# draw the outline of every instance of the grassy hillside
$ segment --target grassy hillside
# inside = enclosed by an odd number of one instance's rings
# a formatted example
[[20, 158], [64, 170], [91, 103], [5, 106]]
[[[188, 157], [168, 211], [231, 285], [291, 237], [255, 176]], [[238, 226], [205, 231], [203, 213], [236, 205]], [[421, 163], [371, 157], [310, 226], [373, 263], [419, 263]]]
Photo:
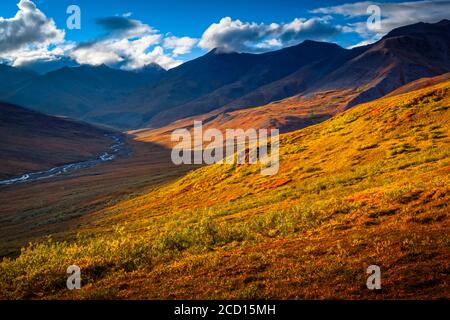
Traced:
[[146, 128], [132, 131], [129, 132], [135, 135], [138, 141], [158, 143], [167, 146], [172, 146], [171, 137], [172, 132], [177, 129], [186, 128], [193, 134], [193, 130], [192, 125], [194, 120], [202, 121], [204, 130], [215, 128], [225, 132], [227, 128], [238, 128], [246, 130], [250, 128], [278, 128], [281, 133], [293, 131], [315, 124], [322, 122], [345, 110], [350, 100], [354, 98], [357, 94], [358, 90], [332, 90], [308, 95], [298, 95], [257, 107], [236, 110], [221, 108], [200, 116], [182, 119], [158, 129], [150, 129]]
[[[77, 239], [70, 242], [56, 242], [50, 239], [23, 249], [19, 258], [5, 259], [0, 265], [0, 296], [10, 298], [219, 298], [450, 298], [449, 274], [450, 270], [450, 227], [448, 218], [450, 194], [450, 80], [433, 86], [357, 106], [320, 124], [284, 135], [280, 139], [280, 172], [274, 176], [261, 176], [257, 166], [214, 165], [200, 168], [175, 181], [141, 195], [121, 201], [91, 214], [89, 223], [79, 226]], [[66, 268], [73, 263], [81, 267], [83, 288], [73, 293], [65, 289]], [[373, 292], [366, 289], [366, 268], [372, 264], [380, 265], [382, 272], [382, 291]]]

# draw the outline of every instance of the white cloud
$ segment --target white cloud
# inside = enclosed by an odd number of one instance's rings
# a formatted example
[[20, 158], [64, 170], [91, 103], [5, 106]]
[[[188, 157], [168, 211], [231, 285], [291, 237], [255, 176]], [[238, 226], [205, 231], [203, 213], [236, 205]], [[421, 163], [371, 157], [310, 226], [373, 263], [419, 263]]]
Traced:
[[49, 18], [30, 0], [19, 0], [18, 5], [18, 11], [14, 17], [10, 18], [0, 17], [0, 60], [14, 66], [30, 65], [34, 63], [47, 62], [70, 58], [81, 64], [118, 66], [127, 70], [138, 69], [152, 63], [156, 63], [167, 69], [174, 67], [182, 63], [176, 56], [190, 52], [198, 40], [187, 37], [178, 38], [172, 35], [166, 39], [154, 28], [138, 20], [130, 19], [131, 12], [119, 16], [102, 18], [97, 20], [97, 24], [106, 31], [103, 36], [90, 42], [77, 45], [65, 40], [65, 32], [57, 28], [55, 22]]
[[11, 53], [7, 53], [2, 56], [5, 60], [10, 61], [12, 66], [17, 67], [33, 64], [39, 62], [49, 62], [61, 59], [65, 57], [70, 51], [74, 46], [72, 43], [66, 43], [53, 48], [43, 47], [38, 47], [31, 49], [33, 50], [28, 49], [18, 50]]
[[172, 52], [174, 57], [176, 56], [185, 54], [191, 52], [194, 46], [198, 43], [198, 39], [196, 39], [188, 37], [183, 37], [169, 36], [164, 39], [164, 43], [163, 44], [165, 49], [172, 49]]
[[[178, 38], [173, 36], [165, 38], [155, 29], [137, 20], [134, 20], [123, 17], [108, 17], [97, 21], [107, 32], [105, 36], [89, 43], [82, 44], [75, 48], [70, 54], [72, 58], [80, 64], [120, 66], [123, 70], [133, 70], [142, 68], [149, 64], [156, 63], [162, 67], [168, 69], [178, 66], [182, 61], [175, 59], [178, 55], [190, 52], [195, 44], [188, 37]], [[164, 49], [171, 49], [167, 53]]]
[[144, 35], [138, 38], [132, 39], [126, 38], [106, 38], [99, 41], [81, 45], [73, 49], [69, 56], [80, 64], [100, 65], [102, 64], [111, 65], [116, 65], [121, 64], [124, 69], [135, 69], [145, 66], [144, 62], [147, 48], [151, 46], [156, 45], [160, 42], [160, 35], [156, 34], [152, 35]]
[[166, 54], [165, 54], [164, 50], [161, 46], [157, 46], [152, 51], [147, 54], [146, 54], [145, 58], [147, 59], [147, 63], [144, 64], [147, 65], [151, 63], [156, 63], [161, 66], [167, 69], [170, 69], [175, 67], [178, 66], [184, 62], [180, 60], [177, 60]]
[[450, 10], [450, 0], [445, 0], [437, 1], [423, 0], [421, 1], [414, 1], [395, 3], [369, 2], [368, 1], [362, 2], [344, 4], [336, 6], [315, 9], [310, 12], [317, 14], [340, 15], [349, 18], [355, 18], [368, 17], [367, 8], [371, 5], [378, 5], [381, 10], [381, 29], [376, 31], [370, 30], [367, 27], [366, 21], [358, 22], [350, 24], [351, 28], [365, 38], [372, 37], [374, 33], [385, 34], [395, 28], [402, 26], [419, 22], [437, 22], [443, 19], [448, 19]]
[[0, 58], [7, 61], [12, 65], [17, 66], [36, 60], [52, 60], [57, 58], [63, 53], [64, 49], [48, 48], [57, 45], [61, 45], [64, 41], [65, 32], [57, 28], [54, 21], [41, 12], [31, 0], [20, 0], [17, 6], [19, 9], [15, 16], [11, 18], [0, 17]]
[[107, 47], [101, 43], [97, 43], [93, 45], [88, 47], [83, 47], [77, 48], [71, 52], [71, 56], [77, 63], [82, 64], [98, 65], [105, 64], [116, 64], [121, 62], [124, 60], [117, 53], [107, 50]]
[[181, 62], [170, 55], [165, 53], [163, 48], [158, 45], [161, 41], [161, 35], [157, 34], [153, 35], [147, 35], [132, 39], [125, 38], [111, 39], [109, 38], [83, 46], [76, 47], [71, 53], [71, 57], [76, 61], [81, 64], [99, 65], [104, 64], [112, 66], [119, 66], [125, 70], [133, 70], [142, 68], [152, 63], [157, 63], [162, 67], [168, 69], [178, 66]]
[[283, 44], [279, 39], [275, 39], [271, 38], [273, 39], [267, 39], [260, 43], [256, 44], [256, 47], [260, 49], [266, 49], [270, 50], [275, 48], [279, 48], [283, 46]]
[[306, 19], [297, 18], [288, 23], [273, 23], [269, 24], [250, 22], [243, 22], [239, 20], [233, 20], [229, 17], [222, 18], [219, 23], [212, 23], [204, 33], [199, 43], [200, 48], [210, 49], [217, 48], [228, 51], [249, 52], [255, 52], [268, 50], [279, 47], [296, 44], [306, 39], [317, 40], [329, 40], [338, 34], [347, 31], [338, 25], [333, 25], [329, 23], [329, 17], [325, 17]]

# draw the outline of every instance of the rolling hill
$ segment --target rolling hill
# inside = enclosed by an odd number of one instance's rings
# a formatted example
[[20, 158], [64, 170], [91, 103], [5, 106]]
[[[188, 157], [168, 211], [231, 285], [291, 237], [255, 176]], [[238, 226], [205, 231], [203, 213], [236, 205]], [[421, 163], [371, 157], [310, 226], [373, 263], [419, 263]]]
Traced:
[[[280, 139], [280, 172], [273, 176], [262, 176], [258, 165], [214, 165], [202, 167], [176, 180], [128, 197], [86, 215], [78, 221], [77, 237], [68, 242], [43, 241], [23, 249], [19, 257], [7, 259], [0, 263], [0, 296], [7, 298], [32, 298], [103, 299], [107, 298], [236, 299], [314, 299], [332, 298], [405, 299], [411, 298], [436, 299], [450, 297], [448, 278], [450, 267], [449, 245], [450, 127], [450, 81], [444, 78], [432, 81], [432, 85], [358, 105], [319, 124], [282, 135]], [[65, 289], [66, 267], [74, 263], [83, 269], [83, 289], [70, 292]], [[375, 292], [366, 289], [366, 268], [374, 263], [382, 269], [382, 290]]]
[[89, 159], [96, 157], [108, 149], [112, 140], [104, 135], [112, 130], [103, 129], [81, 122], [59, 117], [50, 116], [9, 104], [0, 103], [0, 180], [26, 173], [48, 169], [58, 165]]
[[[162, 144], [168, 146], [172, 146], [171, 135], [174, 130], [187, 128], [192, 132], [192, 124], [194, 120], [203, 122], [204, 130], [212, 128], [224, 131], [228, 128], [237, 128], [246, 130], [253, 128], [277, 128], [283, 133], [292, 131], [322, 122], [346, 110], [353, 100], [358, 97], [358, 92], [350, 90], [339, 90], [319, 91], [312, 94], [298, 95], [257, 107], [234, 110], [223, 107], [203, 115], [179, 120], [161, 128], [154, 129], [148, 128], [130, 131], [132, 134], [136, 135], [138, 140]], [[439, 76], [428, 78], [423, 78], [409, 83], [391, 92], [388, 96], [392, 96], [426, 87], [450, 79], [450, 72]]]

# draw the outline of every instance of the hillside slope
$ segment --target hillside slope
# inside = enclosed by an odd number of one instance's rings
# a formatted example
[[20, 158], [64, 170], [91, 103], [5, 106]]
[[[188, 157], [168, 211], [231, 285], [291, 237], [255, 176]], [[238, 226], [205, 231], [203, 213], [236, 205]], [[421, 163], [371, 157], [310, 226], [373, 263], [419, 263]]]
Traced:
[[[335, 44], [312, 41], [304, 41], [298, 45], [276, 51], [260, 54], [223, 53], [216, 50], [204, 57], [214, 58], [218, 62], [223, 59], [229, 59], [239, 71], [235, 78], [222, 82], [220, 86], [212, 87], [206, 93], [190, 88], [190, 96], [183, 96], [183, 100], [174, 102], [171, 95], [160, 95], [155, 99], [144, 99], [149, 91], [143, 91], [141, 96], [134, 96], [135, 101], [141, 101], [140, 105], [146, 109], [156, 110], [158, 112], [147, 113], [147, 117], [152, 116], [149, 122], [144, 117], [144, 125], [149, 125], [153, 127], [160, 127], [182, 118], [206, 113], [223, 106], [233, 104], [235, 100], [247, 95], [251, 92], [289, 75], [300, 69], [313, 65], [321, 64], [327, 64], [309, 73], [309, 80], [314, 81], [313, 76], [322, 73], [324, 69], [329, 68], [349, 59], [353, 56], [353, 51], [346, 50]], [[229, 68], [227, 65], [217, 63], [221, 66], [213, 74], [213, 78], [204, 80], [199, 76], [203, 74], [201, 69], [194, 69], [184, 80], [182, 86], [173, 86], [171, 90], [178, 91], [182, 88], [187, 90], [186, 83], [190, 83], [194, 79], [203, 85], [215, 83], [227, 73]], [[270, 102], [277, 98], [283, 98], [294, 94], [300, 90], [287, 91], [280, 94], [275, 93], [269, 98]], [[238, 107], [248, 107], [255, 106], [260, 103], [260, 99], [247, 99], [245, 104]], [[160, 86], [173, 85], [162, 79]], [[205, 65], [203, 56], [195, 62]], [[179, 70], [174, 70], [172, 74], [178, 74], [184, 66], [182, 65]], [[246, 61], [239, 61], [244, 54]], [[271, 91], [266, 89], [267, 95], [271, 95]], [[154, 89], [146, 88], [152, 93]]]
[[234, 110], [223, 107], [202, 115], [187, 118], [176, 121], [164, 127], [154, 129], [150, 128], [139, 129], [130, 131], [139, 141], [150, 142], [171, 146], [171, 135], [174, 130], [186, 128], [192, 133], [193, 129], [192, 125], [194, 121], [202, 121], [204, 130], [211, 129], [218, 129], [224, 132], [227, 129], [244, 129], [277, 128], [282, 133], [293, 131], [312, 125], [319, 123], [345, 110], [348, 104], [358, 93], [351, 90], [331, 90], [329, 91], [319, 92], [309, 95], [297, 95], [278, 101], [257, 107]]
[[[204, 129], [215, 128], [224, 131], [228, 128], [248, 129], [253, 128], [277, 128], [283, 133], [292, 131], [319, 123], [346, 110], [351, 103], [358, 95], [357, 91], [350, 89], [346, 90], [335, 90], [321, 91], [310, 94], [294, 96], [257, 107], [235, 110], [224, 107], [199, 116], [179, 120], [167, 126], [156, 129], [142, 129], [131, 131], [141, 141], [160, 143], [169, 146], [171, 134], [175, 129], [188, 128], [192, 131], [193, 120], [202, 121]], [[450, 79], [450, 73], [446, 73], [440, 76], [416, 80], [393, 91], [386, 96], [393, 96], [434, 85], [444, 81]]]
[[425, 23], [419, 23], [398, 28], [391, 31], [379, 41], [372, 45], [360, 55], [352, 59], [330, 74], [320, 80], [312, 91], [355, 87], [356, 83], [362, 92], [348, 105], [351, 106], [378, 98], [412, 81], [425, 77], [433, 77], [450, 71], [450, 20], [444, 20], [435, 24]]
[[450, 21], [444, 20], [436, 24], [420, 23], [395, 29], [374, 44], [349, 50], [345, 55], [338, 56], [333, 59], [319, 62], [315, 65], [310, 65], [288, 76], [261, 88], [235, 101], [225, 107], [232, 108], [250, 106], [256, 101], [261, 104], [287, 97], [300, 93], [304, 95], [333, 90], [352, 90], [358, 93], [347, 105], [352, 106], [362, 102], [366, 102], [383, 96], [395, 89], [415, 80], [425, 77], [432, 77], [450, 71]]
[[39, 75], [35, 73], [30, 71], [23, 70], [6, 65], [0, 63], [0, 83], [2, 83], [0, 90], [0, 96], [8, 95], [11, 91], [21, 87], [25, 83], [38, 76]]
[[[280, 140], [280, 172], [273, 176], [262, 176], [257, 165], [214, 165], [201, 168], [172, 183], [144, 194], [119, 202], [80, 221], [79, 238], [72, 243], [56, 243], [49, 240], [23, 250], [19, 259], [5, 259], [0, 265], [0, 296], [36, 298], [162, 298], [209, 299], [232, 298], [251, 299], [394, 298], [450, 298], [448, 275], [450, 271], [449, 235], [450, 165], [450, 80], [432, 86], [357, 106], [320, 124], [283, 135]], [[66, 267], [73, 264], [80, 265], [83, 277], [83, 289], [72, 292], [65, 291]], [[374, 263], [382, 269], [382, 291], [374, 292], [366, 289], [366, 268]]]
[[83, 123], [59, 117], [54, 117], [8, 104], [0, 103], [0, 180], [25, 173], [49, 169], [58, 165], [89, 159], [97, 156], [109, 148], [112, 140], [104, 135], [111, 130], [102, 129]]

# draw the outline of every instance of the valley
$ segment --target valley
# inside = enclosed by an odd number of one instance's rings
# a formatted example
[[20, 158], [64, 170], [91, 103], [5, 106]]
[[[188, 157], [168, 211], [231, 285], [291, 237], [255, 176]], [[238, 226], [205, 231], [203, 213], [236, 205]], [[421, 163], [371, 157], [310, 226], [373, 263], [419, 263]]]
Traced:
[[30, 173], [26, 173], [18, 177], [0, 181], [0, 186], [7, 186], [22, 183], [37, 181], [44, 179], [52, 178], [59, 175], [64, 174], [69, 174], [77, 170], [88, 168], [95, 166], [104, 162], [111, 161], [121, 154], [124, 155], [130, 153], [124, 147], [125, 143], [123, 137], [117, 135], [110, 136], [114, 144], [110, 146], [109, 150], [100, 155], [97, 159], [93, 159], [80, 162], [67, 164], [59, 167], [55, 167], [45, 171], [34, 172]]
[[[215, 165], [198, 168], [191, 172], [165, 169], [169, 162], [162, 160], [168, 149], [163, 148], [157, 160], [150, 144], [134, 140], [130, 141], [135, 156], [79, 172], [60, 181], [46, 181], [39, 185], [19, 185], [22, 196], [43, 199], [40, 206], [27, 201], [2, 207], [2, 234], [9, 234], [9, 248], [24, 244], [22, 236], [36, 239], [45, 234], [53, 234], [53, 239], [39, 241], [23, 250], [18, 258], [1, 262], [1, 295], [5, 297], [39, 297], [72, 299], [115, 298], [279, 299], [368, 298], [444, 298], [448, 296], [448, 221], [450, 151], [448, 147], [450, 83], [445, 80], [434, 85], [357, 106], [320, 124], [282, 135], [280, 173], [274, 176], [261, 176], [257, 167], [249, 165]], [[377, 293], [361, 290], [364, 265], [379, 264], [383, 271], [383, 291]], [[69, 293], [57, 284], [65, 282], [65, 265], [76, 264], [82, 268], [85, 284], [82, 290]], [[17, 189], [1, 193], [2, 197], [12, 198]], [[19, 221], [13, 218], [18, 210], [25, 212]], [[97, 185], [87, 193], [77, 193], [90, 185]], [[44, 188], [59, 199], [40, 194]], [[37, 260], [44, 262], [37, 265], [29, 262]], [[76, 192], [78, 197], [66, 197]]]
[[[1, 215], [0, 232], [2, 236], [2, 241], [0, 247], [0, 256], [18, 255], [19, 249], [31, 241], [38, 241], [43, 237], [50, 235], [56, 239], [69, 239], [75, 236], [82, 220], [89, 222], [90, 214], [101, 208], [105, 207], [136, 194], [142, 193], [166, 182], [176, 179], [196, 166], [174, 166], [170, 160], [170, 150], [155, 144], [138, 142], [128, 137], [127, 145], [131, 152], [130, 156], [122, 156], [110, 162], [105, 162], [100, 165], [75, 171], [68, 175], [62, 175], [34, 182], [22, 183], [12, 186], [0, 187], [0, 209]], [[95, 227], [95, 223], [91, 232], [98, 232], [108, 225], [102, 225]]]
[[1, 154], [0, 165], [0, 180], [7, 180], [29, 172], [35, 172], [49, 170], [53, 167], [95, 158], [109, 148], [112, 140], [106, 135], [114, 133], [114, 129], [96, 127], [85, 123], [61, 117], [54, 117], [13, 105], [5, 104], [0, 104], [0, 150]]

